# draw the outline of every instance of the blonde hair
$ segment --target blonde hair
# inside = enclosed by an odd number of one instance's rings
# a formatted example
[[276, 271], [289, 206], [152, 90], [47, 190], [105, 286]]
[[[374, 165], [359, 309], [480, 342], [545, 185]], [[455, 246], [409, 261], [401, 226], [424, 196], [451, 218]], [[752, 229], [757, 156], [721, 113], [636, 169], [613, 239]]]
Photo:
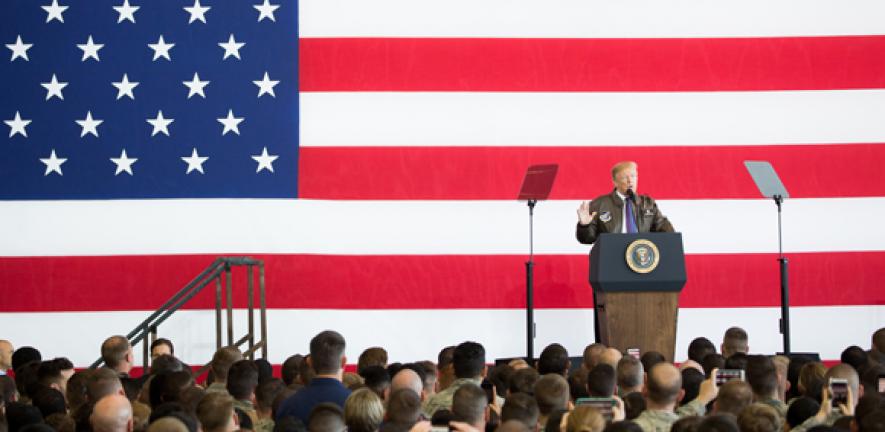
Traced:
[[598, 410], [590, 406], [579, 406], [570, 412], [567, 421], [566, 428], [566, 432], [602, 432], [606, 425], [604, 418]]
[[378, 395], [370, 389], [365, 387], [355, 390], [346, 400], [344, 406], [344, 419], [349, 432], [372, 432], [378, 430], [384, 416], [384, 407], [382, 402]]
[[612, 179], [615, 180], [617, 175], [621, 172], [625, 170], [630, 168], [637, 169], [638, 167], [637, 163], [633, 161], [622, 161], [617, 163], [612, 167], [611, 171]]

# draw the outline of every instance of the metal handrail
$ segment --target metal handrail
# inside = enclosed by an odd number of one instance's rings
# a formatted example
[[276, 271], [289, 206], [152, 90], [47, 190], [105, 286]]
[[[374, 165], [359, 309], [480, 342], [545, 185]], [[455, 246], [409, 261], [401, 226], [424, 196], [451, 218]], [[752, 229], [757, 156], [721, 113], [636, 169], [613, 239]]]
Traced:
[[[216, 282], [216, 346], [221, 348], [221, 304], [222, 274], [226, 275], [227, 283], [225, 283], [228, 332], [228, 345], [238, 346], [249, 341], [248, 358], [253, 358], [255, 350], [261, 348], [263, 357], [267, 357], [267, 338], [264, 266], [263, 261], [247, 257], [218, 257], [203, 271], [177, 292], [125, 336], [132, 346], [143, 342], [143, 363], [146, 371], [148, 365], [149, 349], [148, 334], [152, 342], [156, 339], [157, 328], [185, 304], [198, 294], [208, 285], [214, 281]], [[233, 282], [231, 271], [231, 266], [246, 266], [248, 281], [248, 333], [234, 345], [233, 342], [233, 305], [232, 288]], [[261, 339], [256, 345], [254, 332], [254, 269], [255, 265], [259, 267], [260, 318]], [[103, 359], [99, 358], [89, 368], [95, 368], [103, 364]]]

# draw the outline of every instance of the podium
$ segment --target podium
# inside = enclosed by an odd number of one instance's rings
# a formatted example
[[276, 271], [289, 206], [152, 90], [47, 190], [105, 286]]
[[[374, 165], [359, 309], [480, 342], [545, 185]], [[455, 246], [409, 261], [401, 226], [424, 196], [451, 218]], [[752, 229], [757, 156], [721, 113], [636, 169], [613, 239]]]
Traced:
[[670, 361], [674, 361], [679, 294], [686, 281], [684, 254], [681, 233], [644, 233], [626, 234], [608, 233], [599, 235], [590, 253], [590, 284], [594, 291], [595, 312], [598, 322], [598, 340], [604, 344], [622, 351], [628, 348], [638, 348], [643, 352], [655, 350], [661, 353]]

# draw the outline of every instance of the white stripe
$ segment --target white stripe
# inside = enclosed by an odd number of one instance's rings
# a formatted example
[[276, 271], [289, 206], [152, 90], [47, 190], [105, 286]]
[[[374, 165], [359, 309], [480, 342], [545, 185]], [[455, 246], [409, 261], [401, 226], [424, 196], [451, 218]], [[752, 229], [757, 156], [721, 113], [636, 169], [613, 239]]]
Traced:
[[576, 92], [544, 93], [540, 92], [498, 93], [468, 92], [323, 92], [301, 94], [301, 145], [311, 147], [348, 146], [669, 146], [752, 145], [885, 142], [885, 122], [880, 121], [880, 114], [885, 111], [885, 90], [833, 91], [584, 93]]
[[885, 34], [885, 3], [875, 0], [855, 0], [848, 3], [836, 0], [784, 0], [778, 1], [756, 0], [734, 1], [682, 0], [661, 1], [653, 0], [636, 0], [615, 2], [604, 0], [385, 0], [367, 2], [363, 0], [301, 0], [299, 4], [299, 29], [301, 37], [370, 36], [411, 37], [707, 37], [734, 36], [791, 36]]
[[[487, 360], [525, 355], [525, 312], [518, 309], [482, 310], [281, 310], [268, 310], [269, 361], [276, 364], [282, 363], [288, 355], [307, 352], [310, 338], [324, 329], [334, 329], [342, 333], [348, 342], [347, 355], [350, 363], [355, 363], [360, 352], [369, 346], [383, 346], [389, 351], [391, 361], [434, 360], [442, 347], [470, 340], [481, 342], [487, 350]], [[147, 316], [148, 312], [47, 313], [0, 313], [0, 328], [4, 329], [3, 337], [10, 340], [16, 347], [31, 345], [41, 350], [44, 358], [67, 356], [78, 366], [86, 366], [99, 357], [101, 340], [113, 334], [124, 334]], [[868, 348], [869, 337], [885, 320], [885, 306], [827, 307], [792, 307], [792, 350], [799, 352], [820, 352], [823, 359], [837, 359], [844, 348], [852, 344]], [[724, 309], [680, 309], [675, 359], [684, 360], [688, 345], [693, 338], [703, 336], [718, 344], [726, 328], [735, 325], [745, 328], [749, 333], [751, 351], [758, 353], [771, 353], [781, 350], [782, 340], [778, 330], [779, 308], [728, 308]], [[180, 311], [159, 328], [159, 336], [170, 338], [176, 346], [176, 355], [189, 364], [198, 365], [208, 362], [215, 349], [214, 311]], [[580, 356], [585, 346], [593, 341], [592, 311], [581, 309], [536, 309], [537, 336], [535, 344], [537, 355], [548, 343], [562, 343], [573, 356]], [[243, 311], [237, 311], [235, 318], [235, 339], [242, 337], [246, 331]], [[135, 355], [141, 365], [141, 351], [138, 345]]]
[[[303, 200], [242, 200], [29, 201], [0, 203], [0, 256], [142, 255], [204, 253], [291, 253], [392, 255], [397, 254], [528, 254], [528, 218], [526, 204], [515, 201], [325, 201]], [[686, 254], [777, 252], [777, 213], [773, 201], [761, 200], [679, 200], [659, 202], [659, 207], [683, 236]], [[789, 199], [783, 207], [784, 245], [786, 252], [885, 250], [885, 224], [870, 223], [863, 229], [833, 229], [826, 221], [877, 221], [885, 211], [885, 198]], [[541, 254], [586, 254], [589, 248], [576, 242], [574, 234], [578, 201], [547, 201], [539, 203], [535, 211], [535, 252]]]

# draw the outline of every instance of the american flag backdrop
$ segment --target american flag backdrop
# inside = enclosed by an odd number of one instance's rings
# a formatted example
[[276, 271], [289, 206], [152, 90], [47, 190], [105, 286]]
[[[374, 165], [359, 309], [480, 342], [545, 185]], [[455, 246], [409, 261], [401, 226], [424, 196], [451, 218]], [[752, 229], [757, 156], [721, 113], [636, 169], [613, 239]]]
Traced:
[[[681, 295], [676, 360], [682, 360], [692, 338], [703, 335], [718, 343], [725, 328], [736, 324], [749, 330], [751, 351], [772, 353], [780, 348], [776, 207], [760, 197], [742, 163], [746, 159], [771, 161], [792, 195], [784, 207], [784, 245], [791, 262], [793, 351], [815, 351], [832, 360], [851, 343], [868, 348], [870, 333], [885, 324], [885, 144], [885, 4], [878, 1], [629, 1], [209, 0], [9, 0], [0, 5], [0, 38], [6, 48], [0, 60], [0, 133], [0, 315], [0, 338], [40, 348], [46, 357], [65, 355], [81, 366], [95, 360], [104, 337], [127, 332], [219, 255], [249, 255], [266, 260], [271, 362], [307, 349], [307, 341], [320, 330], [333, 327], [346, 336], [352, 361], [365, 347], [381, 345], [398, 361], [433, 359], [441, 347], [470, 339], [484, 343], [491, 358], [524, 354], [524, 264], [528, 251], [528, 211], [515, 197], [526, 167], [539, 162], [561, 165], [550, 199], [535, 208], [537, 348], [559, 341], [575, 356], [592, 340], [592, 298], [587, 281], [587, 248], [573, 238], [578, 203], [610, 190], [609, 169], [618, 160], [636, 160], [640, 170], [639, 192], [653, 196], [684, 238], [689, 281]], [[203, 293], [160, 329], [187, 363], [207, 362], [214, 348], [213, 295]]]

